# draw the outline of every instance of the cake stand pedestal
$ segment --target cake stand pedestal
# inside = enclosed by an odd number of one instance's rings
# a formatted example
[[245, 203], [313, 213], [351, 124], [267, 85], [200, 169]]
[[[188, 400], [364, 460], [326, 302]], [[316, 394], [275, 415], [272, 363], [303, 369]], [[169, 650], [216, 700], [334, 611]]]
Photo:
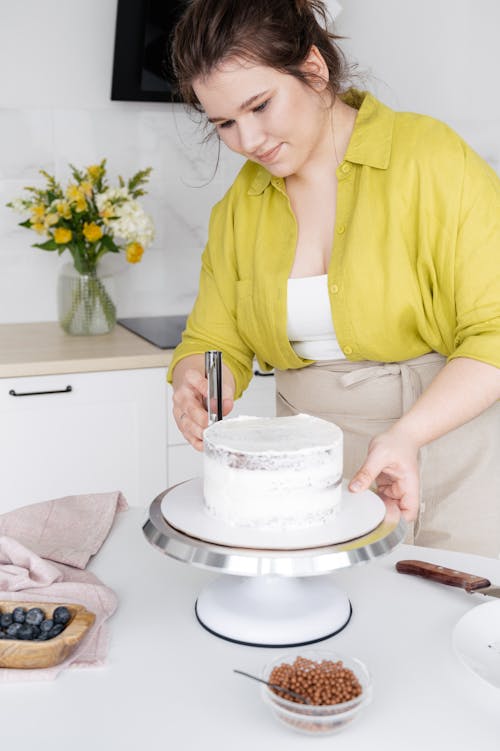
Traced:
[[305, 549], [283, 550], [252, 549], [218, 544], [197, 538], [175, 528], [164, 517], [162, 506], [175, 489], [175, 495], [192, 492], [193, 480], [168, 489], [159, 495], [150, 506], [149, 517], [142, 528], [146, 538], [161, 553], [194, 566], [217, 571], [221, 574], [200, 593], [195, 604], [195, 613], [201, 625], [216, 636], [245, 645], [265, 647], [282, 647], [299, 646], [327, 639], [344, 628], [352, 615], [348, 595], [327, 576], [336, 570], [361, 563], [366, 563], [393, 550], [406, 536], [406, 524], [397, 509], [390, 509], [381, 523], [368, 534], [342, 543]]

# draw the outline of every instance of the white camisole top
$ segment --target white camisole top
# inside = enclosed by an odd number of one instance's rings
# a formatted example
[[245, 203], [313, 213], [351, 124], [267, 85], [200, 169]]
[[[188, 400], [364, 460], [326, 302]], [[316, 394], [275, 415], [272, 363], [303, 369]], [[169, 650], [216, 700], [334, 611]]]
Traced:
[[287, 333], [292, 347], [299, 357], [316, 361], [327, 360], [346, 359], [337, 340], [332, 320], [332, 316], [328, 290], [328, 276], [324, 275], [288, 279], [287, 306]]

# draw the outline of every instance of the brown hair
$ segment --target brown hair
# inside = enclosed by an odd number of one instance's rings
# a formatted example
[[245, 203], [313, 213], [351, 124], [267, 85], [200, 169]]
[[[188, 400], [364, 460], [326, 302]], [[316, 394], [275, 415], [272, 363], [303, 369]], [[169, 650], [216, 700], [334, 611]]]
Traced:
[[304, 73], [301, 66], [313, 45], [317, 47], [324, 59], [329, 71], [328, 87], [333, 100], [347, 77], [348, 65], [343, 53], [335, 42], [340, 38], [328, 29], [329, 15], [323, 0], [191, 0], [175, 29], [172, 47], [172, 61], [178, 84], [178, 92], [182, 100], [197, 110], [203, 111], [192, 86], [194, 79], [208, 75], [224, 60], [235, 57], [276, 69], [296, 77], [308, 85], [314, 85], [313, 75]]

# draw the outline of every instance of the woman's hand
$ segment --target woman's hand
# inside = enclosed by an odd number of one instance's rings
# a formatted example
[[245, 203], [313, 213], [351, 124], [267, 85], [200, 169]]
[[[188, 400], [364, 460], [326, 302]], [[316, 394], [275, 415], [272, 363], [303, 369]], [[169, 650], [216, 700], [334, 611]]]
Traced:
[[[208, 381], [204, 375], [204, 358], [199, 356], [191, 356], [179, 362], [175, 368], [174, 373], [173, 415], [179, 429], [188, 442], [196, 449], [200, 451], [203, 449], [203, 432], [208, 424], [208, 413], [206, 409], [204, 400], [208, 394]], [[233, 409], [234, 387], [234, 380], [229, 370], [223, 365], [222, 390], [222, 413], [224, 417]]]
[[424, 446], [480, 414], [500, 398], [500, 368], [483, 362], [466, 358], [457, 358], [448, 362], [418, 399], [409, 411], [388, 431], [374, 438], [370, 444], [366, 461], [350, 482], [349, 489], [354, 492], [367, 489], [374, 480], [381, 498], [388, 504], [397, 504], [405, 518], [410, 521], [418, 517], [419, 499], [418, 450]]
[[394, 428], [372, 439], [369, 446], [367, 457], [363, 465], [357, 472], [349, 484], [349, 490], [356, 492], [368, 489], [372, 483], [376, 484], [378, 494], [388, 507], [396, 505], [400, 510], [404, 518], [408, 521], [412, 521], [417, 518], [419, 506], [419, 487], [418, 446], [406, 435], [396, 428]]

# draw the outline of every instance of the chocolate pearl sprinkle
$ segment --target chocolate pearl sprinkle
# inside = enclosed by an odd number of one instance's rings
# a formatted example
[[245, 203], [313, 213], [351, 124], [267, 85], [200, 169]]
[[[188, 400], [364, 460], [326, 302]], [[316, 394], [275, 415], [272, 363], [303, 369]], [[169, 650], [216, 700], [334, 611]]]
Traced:
[[[349, 701], [359, 696], [362, 692], [362, 688], [353, 671], [345, 667], [341, 661], [323, 660], [318, 662], [298, 656], [292, 664], [284, 663], [275, 667], [269, 677], [269, 682], [294, 691], [309, 699], [311, 704], [319, 706], [337, 704]], [[273, 688], [274, 693], [290, 701], [297, 702], [299, 701]]]

